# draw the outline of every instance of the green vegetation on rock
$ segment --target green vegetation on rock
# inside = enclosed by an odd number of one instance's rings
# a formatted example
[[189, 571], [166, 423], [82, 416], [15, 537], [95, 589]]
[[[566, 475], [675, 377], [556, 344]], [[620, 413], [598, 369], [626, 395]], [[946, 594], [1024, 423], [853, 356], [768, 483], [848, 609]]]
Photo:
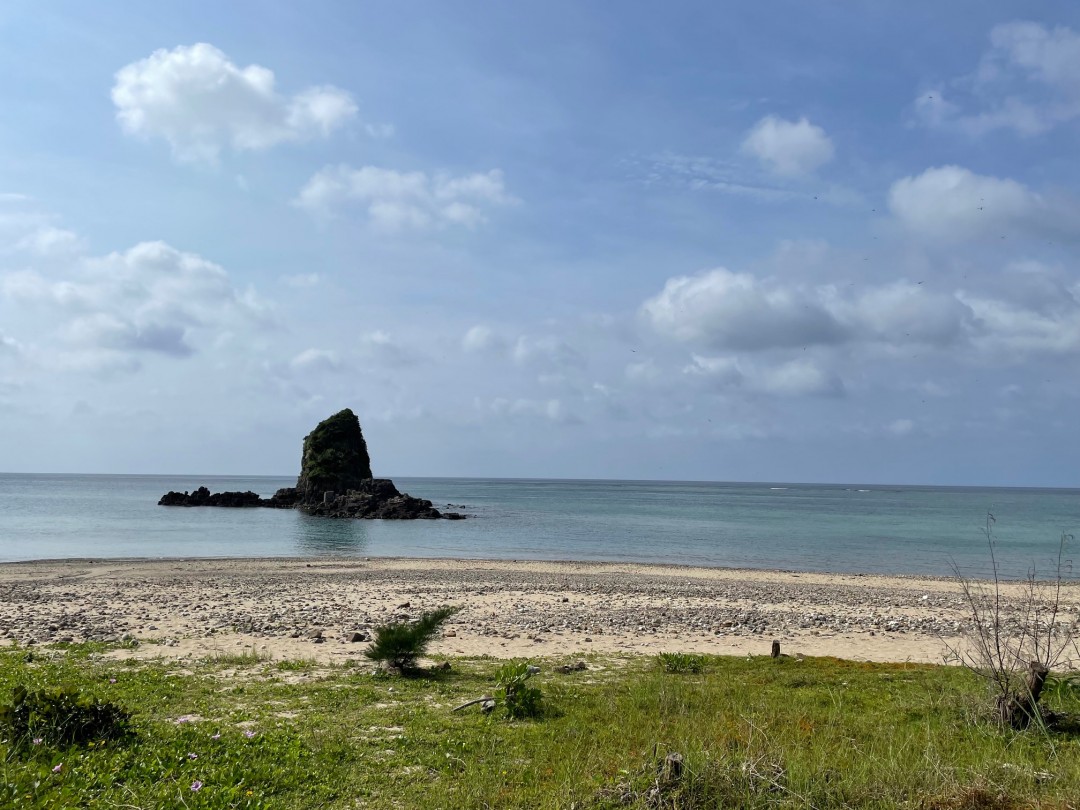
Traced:
[[301, 469], [297, 484], [297, 488], [303, 501], [308, 503], [321, 500], [324, 492], [344, 493], [349, 490], [361, 488], [364, 481], [372, 478], [370, 459], [358, 418], [350, 409], [344, 409], [319, 423], [304, 439]]

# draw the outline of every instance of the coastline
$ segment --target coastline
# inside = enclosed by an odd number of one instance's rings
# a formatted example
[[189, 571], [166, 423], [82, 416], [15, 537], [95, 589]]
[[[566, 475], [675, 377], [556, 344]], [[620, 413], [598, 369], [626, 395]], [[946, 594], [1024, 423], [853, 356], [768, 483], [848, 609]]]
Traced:
[[[139, 639], [138, 647], [110, 651], [113, 657], [190, 659], [244, 653], [272, 659], [312, 659], [323, 663], [361, 661], [366, 644], [347, 641], [352, 634], [444, 604], [463, 606], [430, 651], [437, 656], [574, 657], [591, 653], [648, 655], [671, 651], [734, 655], [765, 655], [775, 639], [785, 653], [877, 661], [942, 663], [958, 637], [967, 612], [957, 582], [951, 578], [904, 575], [840, 574], [629, 563], [403, 558], [289, 558], [68, 559], [0, 563], [0, 643], [38, 644], [63, 641]], [[1080, 609], [1080, 583], [1066, 583], [1062, 603]], [[1006, 601], [1019, 598], [1023, 582], [1003, 585]]]

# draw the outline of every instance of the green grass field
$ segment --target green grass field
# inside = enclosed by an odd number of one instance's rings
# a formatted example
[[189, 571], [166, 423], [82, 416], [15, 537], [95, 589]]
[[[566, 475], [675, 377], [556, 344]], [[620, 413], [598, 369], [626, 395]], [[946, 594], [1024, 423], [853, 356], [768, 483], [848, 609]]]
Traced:
[[[543, 689], [543, 717], [511, 721], [500, 709], [484, 715], [477, 706], [453, 714], [453, 706], [494, 690], [497, 660], [452, 659], [452, 669], [409, 678], [372, 672], [370, 667], [328, 669], [309, 662], [269, 662], [250, 654], [186, 664], [114, 661], [100, 645], [61, 648], [0, 651], [0, 701], [8, 701], [14, 686], [74, 686], [90, 695], [118, 703], [133, 712], [134, 735], [125, 740], [57, 749], [46, 739], [21, 751], [1, 742], [0, 807], [69, 808], [687, 808], [836, 808], [843, 807], [988, 808], [1080, 806], [1080, 735], [1036, 728], [1023, 733], [999, 730], [988, 721], [986, 688], [968, 672], [955, 668], [854, 663], [830, 659], [706, 658], [704, 672], [669, 672], [654, 658], [593, 657], [588, 671], [559, 675], [556, 660], [537, 660], [542, 672], [529, 681]], [[1048, 691], [1047, 704], [1060, 711], [1080, 713], [1080, 690], [1059, 682]], [[685, 756], [685, 772], [677, 782], [658, 777], [658, 764], [672, 751]]]

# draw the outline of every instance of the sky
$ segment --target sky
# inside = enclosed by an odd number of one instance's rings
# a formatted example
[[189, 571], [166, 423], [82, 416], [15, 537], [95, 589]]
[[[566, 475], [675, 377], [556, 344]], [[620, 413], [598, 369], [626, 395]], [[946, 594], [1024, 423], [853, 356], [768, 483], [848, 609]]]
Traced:
[[344, 406], [359, 414], [377, 475], [1077, 486], [1080, 436], [1080, 6], [1073, 2], [622, 2], [166, 2], [136, 8], [126, 2], [8, 0], [0, 11], [0, 273], [0, 472], [295, 474], [304, 433]]

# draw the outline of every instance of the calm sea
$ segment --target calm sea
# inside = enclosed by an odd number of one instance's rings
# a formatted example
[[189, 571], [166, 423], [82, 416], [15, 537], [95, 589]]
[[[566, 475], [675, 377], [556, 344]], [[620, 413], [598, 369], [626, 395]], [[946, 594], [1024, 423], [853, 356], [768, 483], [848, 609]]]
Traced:
[[299, 512], [266, 509], [170, 508], [155, 505], [166, 489], [191, 490], [204, 483], [213, 490], [253, 490], [266, 497], [295, 478], [0, 474], [0, 560], [102, 557], [384, 556], [624, 561], [818, 571], [949, 575], [953, 561], [974, 575], [991, 572], [983, 528], [988, 510], [997, 517], [994, 531], [1003, 571], [1020, 577], [1034, 563], [1039, 574], [1049, 573], [1062, 533], [1080, 533], [1080, 490], [675, 482], [395, 478], [401, 491], [431, 499], [438, 508], [451, 503], [474, 517], [465, 521], [347, 521], [307, 517]]

